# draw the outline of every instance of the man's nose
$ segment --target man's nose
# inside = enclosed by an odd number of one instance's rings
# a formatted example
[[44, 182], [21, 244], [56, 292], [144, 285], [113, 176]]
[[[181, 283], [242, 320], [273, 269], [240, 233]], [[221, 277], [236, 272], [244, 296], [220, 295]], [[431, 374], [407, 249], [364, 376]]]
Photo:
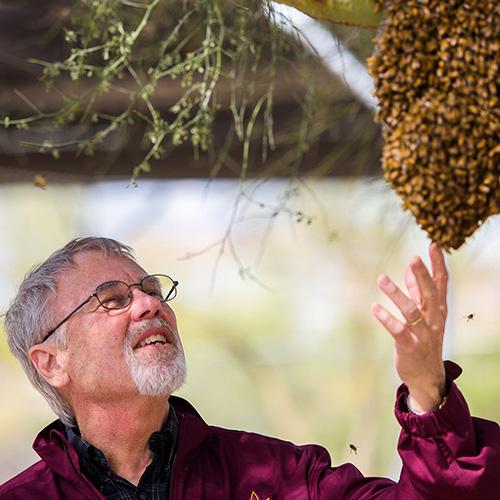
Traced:
[[138, 288], [132, 290], [132, 303], [130, 308], [130, 312], [133, 319], [137, 320], [153, 318], [158, 312], [161, 306], [161, 302], [159, 297], [144, 292]]

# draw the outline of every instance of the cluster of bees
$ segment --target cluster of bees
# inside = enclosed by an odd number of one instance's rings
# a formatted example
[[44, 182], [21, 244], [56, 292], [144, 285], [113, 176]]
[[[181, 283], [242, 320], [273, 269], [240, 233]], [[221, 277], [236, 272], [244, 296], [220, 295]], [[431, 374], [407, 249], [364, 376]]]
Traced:
[[383, 164], [385, 179], [403, 199], [403, 208], [409, 210], [431, 239], [447, 250], [459, 248], [487, 217], [500, 212], [500, 108], [499, 104], [500, 24], [500, 2], [496, 0], [376, 0], [385, 10], [384, 20], [377, 35], [374, 55], [367, 62], [374, 81], [380, 108], [377, 118], [382, 121], [384, 141]]

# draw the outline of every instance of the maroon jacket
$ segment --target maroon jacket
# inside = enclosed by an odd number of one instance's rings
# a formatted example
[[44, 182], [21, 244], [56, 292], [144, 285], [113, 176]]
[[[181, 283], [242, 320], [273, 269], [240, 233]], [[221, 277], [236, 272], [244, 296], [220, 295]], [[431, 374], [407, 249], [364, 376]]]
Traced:
[[[324, 448], [314, 445], [301, 446], [252, 433], [225, 429], [207, 425], [189, 403], [174, 396], [170, 400], [180, 420], [179, 444], [173, 467], [171, 499], [247, 500], [364, 499], [424, 499], [477, 500], [500, 499], [500, 429], [496, 423], [471, 417], [465, 401], [453, 381], [462, 371], [458, 366], [447, 362], [447, 372], [450, 382], [448, 399], [443, 409], [421, 416], [408, 413], [405, 408], [406, 386], [401, 386], [398, 390], [395, 414], [402, 427], [398, 448], [404, 465], [398, 483], [388, 479], [364, 477], [352, 463], [332, 467], [328, 453]], [[100, 499], [104, 498], [81, 472], [77, 455], [68, 443], [61, 423], [56, 421], [43, 430], [34, 441], [34, 448], [42, 459], [0, 487], [0, 498], [13, 500], [42, 499]]]

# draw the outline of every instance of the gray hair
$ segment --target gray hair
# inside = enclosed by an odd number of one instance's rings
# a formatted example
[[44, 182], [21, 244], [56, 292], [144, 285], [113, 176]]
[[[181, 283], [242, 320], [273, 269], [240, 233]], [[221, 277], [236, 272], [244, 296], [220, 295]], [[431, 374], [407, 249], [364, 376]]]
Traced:
[[[113, 239], [101, 237], [85, 237], [72, 240], [62, 248], [56, 251], [45, 261], [32, 269], [25, 277], [5, 316], [5, 329], [10, 350], [19, 361], [33, 386], [43, 395], [54, 412], [65, 425], [74, 426], [75, 420], [72, 410], [56, 389], [43, 378], [32, 363], [28, 353], [31, 347], [42, 341], [47, 332], [55, 323], [53, 316], [53, 306], [56, 298], [57, 280], [61, 273], [75, 268], [74, 256], [79, 253], [89, 251], [99, 251], [107, 256], [122, 255], [136, 262], [131, 248]], [[66, 325], [62, 325], [54, 334], [52, 338], [61, 349], [66, 348]]]

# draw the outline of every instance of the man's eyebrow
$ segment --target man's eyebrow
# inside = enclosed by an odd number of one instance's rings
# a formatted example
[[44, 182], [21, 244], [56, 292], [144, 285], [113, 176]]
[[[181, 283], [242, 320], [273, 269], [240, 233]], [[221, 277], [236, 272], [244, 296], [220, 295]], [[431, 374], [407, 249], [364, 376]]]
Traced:
[[113, 280], [109, 281], [102, 283], [95, 288], [96, 292], [98, 289], [99, 291], [106, 290], [106, 289], [111, 288], [115, 285], [117, 281], [121, 281], [119, 280]]
[[124, 283], [129, 285], [137, 285], [141, 283], [144, 279], [148, 277], [156, 283], [160, 284], [159, 279], [146, 273], [142, 276], [131, 282], [126, 281], [117, 279], [113, 280], [109, 280], [100, 284], [96, 286], [94, 290], [97, 291], [105, 290], [114, 286], [118, 282]]

